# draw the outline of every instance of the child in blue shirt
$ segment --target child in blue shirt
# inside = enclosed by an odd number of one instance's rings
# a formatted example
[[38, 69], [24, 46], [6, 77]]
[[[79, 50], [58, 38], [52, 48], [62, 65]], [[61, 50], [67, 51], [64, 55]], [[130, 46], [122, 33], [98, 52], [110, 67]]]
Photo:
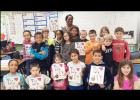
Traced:
[[43, 34], [40, 32], [36, 32], [34, 36], [35, 42], [34, 44], [33, 42], [31, 49], [31, 54], [33, 55], [31, 55], [34, 59], [33, 58], [33, 62], [37, 62], [36, 61], [38, 62], [40, 66], [40, 70], [42, 74], [47, 74], [47, 69], [48, 71], [47, 66], [48, 68], [46, 61], [47, 63], [48, 52], [48, 48], [44, 42], [43, 41]]

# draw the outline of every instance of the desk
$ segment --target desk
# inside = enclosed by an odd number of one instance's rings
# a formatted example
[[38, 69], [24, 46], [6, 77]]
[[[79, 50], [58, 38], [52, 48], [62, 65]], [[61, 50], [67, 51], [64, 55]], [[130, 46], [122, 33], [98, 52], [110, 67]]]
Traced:
[[6, 56], [11, 56], [9, 57], [13, 58], [13, 54], [17, 52], [18, 51], [15, 51], [11, 52], [1, 53], [0, 58], [1, 59], [5, 57]]

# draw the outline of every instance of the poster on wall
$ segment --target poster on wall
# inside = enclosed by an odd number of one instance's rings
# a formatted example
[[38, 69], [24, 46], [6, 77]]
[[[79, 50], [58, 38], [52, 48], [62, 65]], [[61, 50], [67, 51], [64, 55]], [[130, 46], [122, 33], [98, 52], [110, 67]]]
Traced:
[[123, 38], [126, 39], [134, 39], [134, 31], [125, 31], [124, 34]]
[[58, 12], [50, 12], [49, 15], [49, 22], [48, 23], [50, 31], [52, 31], [52, 32], [56, 30], [58, 30], [58, 25], [59, 27], [58, 22]]

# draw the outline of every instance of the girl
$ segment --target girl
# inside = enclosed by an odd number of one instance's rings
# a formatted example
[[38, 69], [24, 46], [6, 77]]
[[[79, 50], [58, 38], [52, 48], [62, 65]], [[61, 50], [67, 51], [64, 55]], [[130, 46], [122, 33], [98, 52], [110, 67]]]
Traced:
[[76, 49], [75, 49], [70, 52], [70, 56], [72, 61], [68, 62], [67, 67], [68, 65], [69, 71], [68, 77], [69, 85], [69, 90], [83, 90], [84, 89], [83, 82], [83, 75], [85, 67], [86, 67], [84, 63], [79, 60], [79, 51]]
[[69, 32], [65, 32], [63, 37], [62, 46], [62, 51], [61, 52], [62, 56], [66, 63], [70, 61], [69, 51], [70, 52], [73, 48], [74, 50], [74, 43], [71, 42], [71, 38], [69, 34], [67, 33]]
[[40, 68], [38, 63], [32, 63], [31, 66], [30, 70], [31, 74], [32, 75], [27, 76], [26, 81], [27, 85], [28, 83], [29, 89], [34, 90], [41, 90], [48, 89], [47, 85], [50, 83], [50, 78], [49, 77], [45, 75], [40, 73]]
[[118, 71], [118, 75], [115, 77], [114, 82], [114, 90], [129, 90], [140, 89], [139, 87], [140, 83], [138, 82], [138, 78], [135, 74], [134, 76], [133, 70], [133, 66], [134, 67], [132, 62], [129, 60], [124, 60], [120, 62]]
[[[53, 80], [53, 84], [52, 82], [54, 90], [66, 90], [67, 88], [67, 73], [68, 69], [66, 65], [63, 63], [62, 62], [62, 55], [60, 54], [56, 54], [54, 57], [54, 62], [56, 63], [52, 64], [51, 69], [51, 77]], [[55, 75], [55, 70], [59, 71], [58, 72], [57, 74], [57, 71]], [[60, 75], [61, 75], [63, 76], [61, 77]], [[63, 74], [60, 73], [62, 72]], [[61, 78], [59, 78], [60, 76]]]
[[109, 28], [107, 26], [103, 26], [100, 31], [100, 37], [98, 39], [102, 44], [103, 41], [103, 37], [106, 35], [110, 34]]
[[6, 75], [4, 75], [3, 80], [4, 86], [6, 90], [20, 90], [25, 88], [25, 82], [23, 77], [22, 74], [18, 73], [17, 74], [18, 65], [19, 65], [17, 60], [10, 60], [8, 64], [10, 72]]
[[63, 35], [63, 31], [61, 30], [57, 30], [55, 33], [55, 38], [56, 36], [55, 41], [55, 53], [60, 53], [62, 48], [62, 43]]
[[80, 38], [79, 33], [79, 28], [77, 26], [73, 26], [70, 30], [70, 34], [72, 39], [72, 42], [74, 42], [78, 40]]
[[31, 47], [32, 43], [31, 38], [32, 36], [30, 31], [26, 30], [23, 32], [24, 39], [23, 44], [23, 59], [25, 60], [26, 64], [25, 68], [26, 70], [26, 75], [29, 75], [30, 73], [30, 63], [31, 63], [30, 59], [32, 59], [30, 52]]

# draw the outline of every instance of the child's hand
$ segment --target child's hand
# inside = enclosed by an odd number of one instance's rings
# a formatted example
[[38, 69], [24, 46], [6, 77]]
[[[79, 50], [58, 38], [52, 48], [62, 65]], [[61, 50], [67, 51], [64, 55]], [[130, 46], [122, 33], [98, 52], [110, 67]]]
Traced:
[[89, 83], [90, 86], [94, 86], [96, 84], [94, 83]]
[[105, 45], [102, 45], [102, 50], [105, 51], [106, 50]]
[[99, 84], [100, 88], [104, 88], [106, 86], [103, 84]]
[[54, 74], [51, 74], [51, 78], [53, 79], [56, 78], [52, 75]]
[[46, 53], [45, 51], [40, 51], [39, 53], [43, 55], [47, 54]]

